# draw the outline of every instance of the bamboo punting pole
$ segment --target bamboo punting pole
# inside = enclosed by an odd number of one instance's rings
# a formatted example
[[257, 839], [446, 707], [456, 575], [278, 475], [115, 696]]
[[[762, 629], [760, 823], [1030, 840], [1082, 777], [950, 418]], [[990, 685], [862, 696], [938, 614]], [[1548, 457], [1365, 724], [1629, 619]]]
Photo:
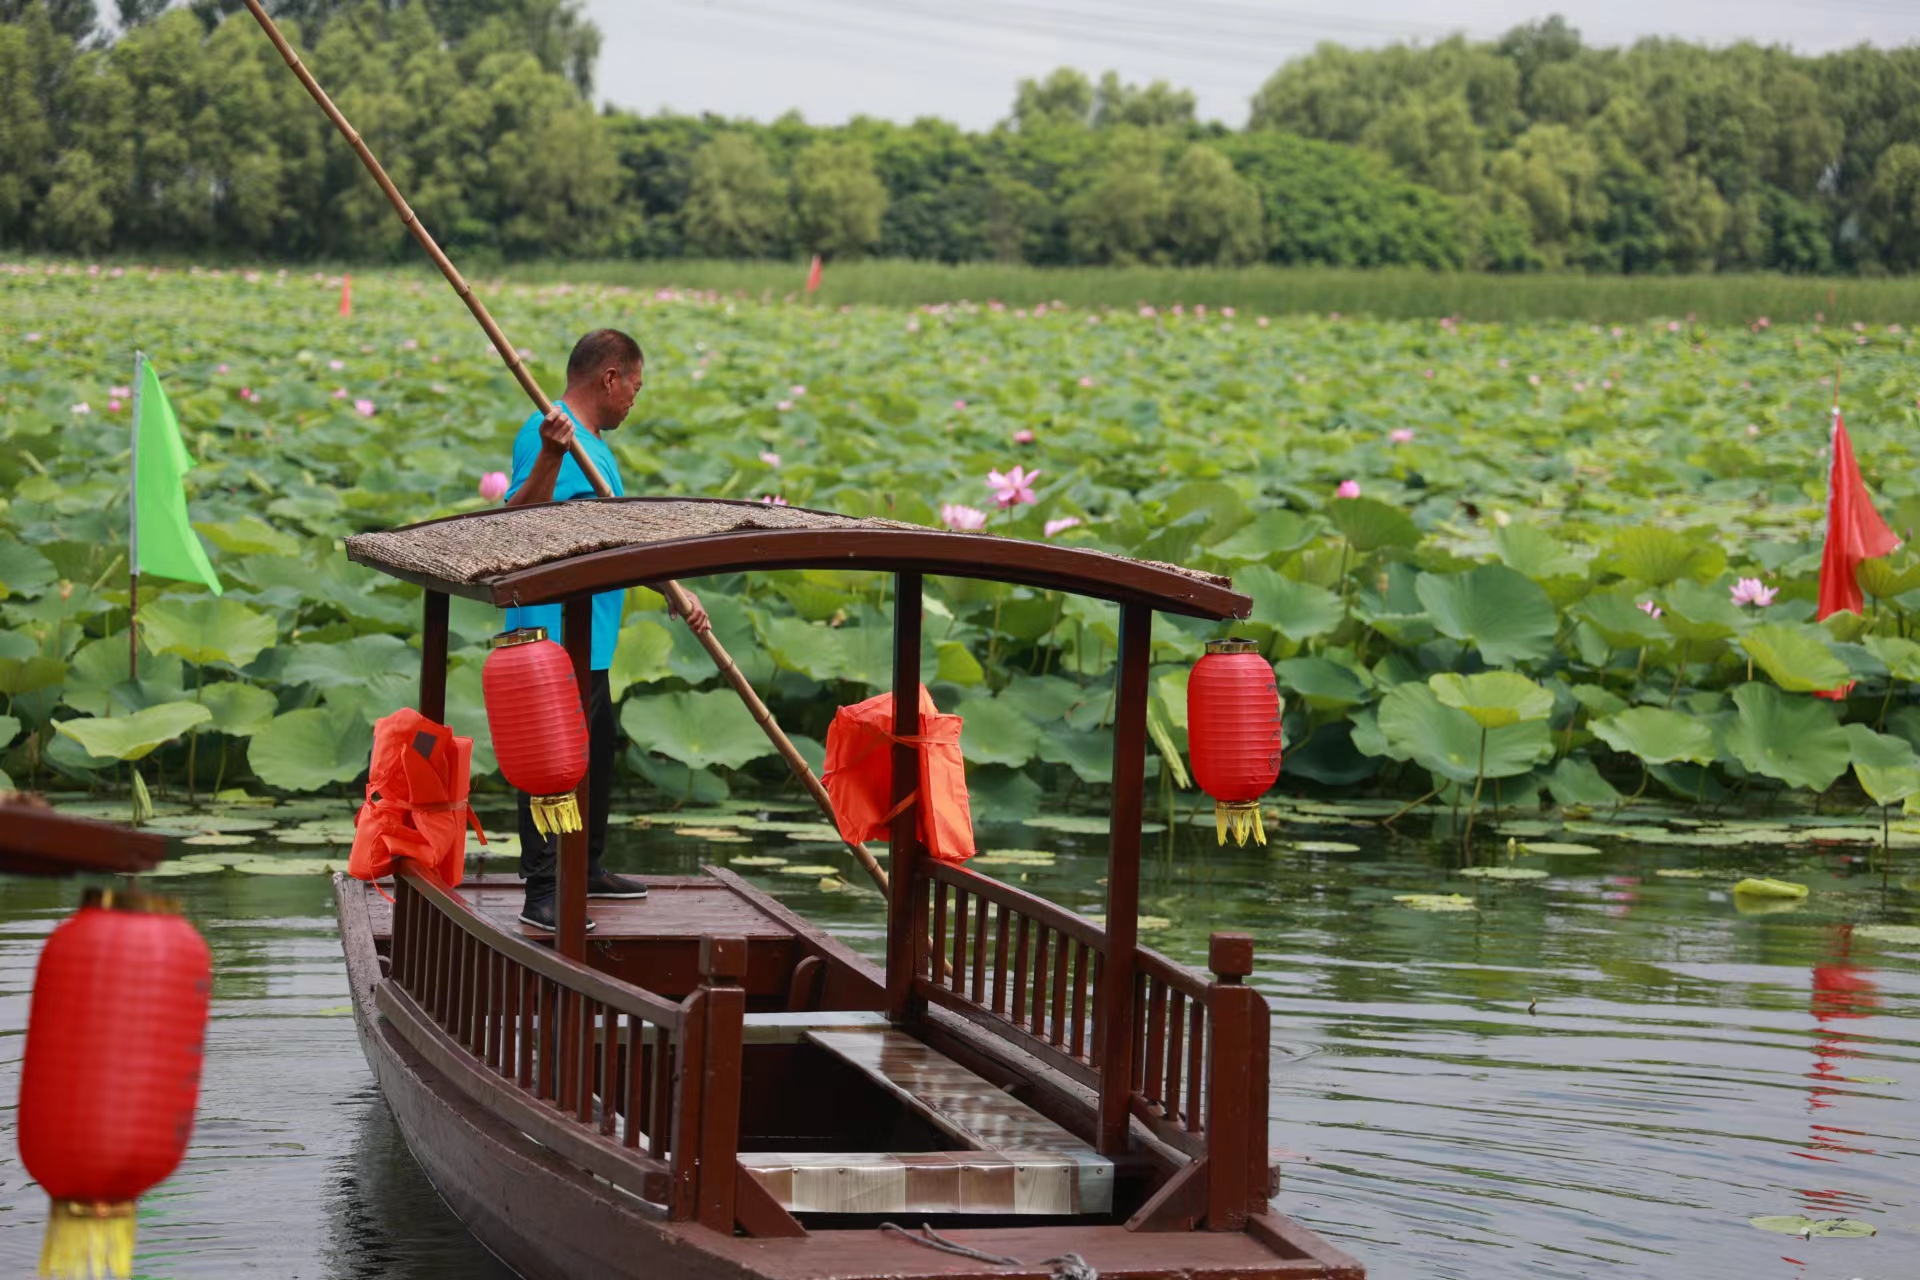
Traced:
[[[478, 296], [419, 220], [361, 136], [323, 90], [258, 0], [244, 0], [246, 6], [297, 78], [353, 148], [402, 221], [470, 311], [526, 394], [543, 416], [552, 414], [555, 408]], [[757, 723], [830, 821], [834, 820], [833, 805], [822, 783], [775, 721], [772, 714], [711, 630], [697, 636], [725, 680], [738, 694]], [[572, 457], [599, 496], [612, 497], [608, 483], [577, 438], [569, 446]], [[844, 842], [884, 894], [888, 891], [887, 877], [871, 853], [859, 842]], [[692, 600], [677, 582], [661, 583], [664, 595], [683, 618], [689, 614]]]

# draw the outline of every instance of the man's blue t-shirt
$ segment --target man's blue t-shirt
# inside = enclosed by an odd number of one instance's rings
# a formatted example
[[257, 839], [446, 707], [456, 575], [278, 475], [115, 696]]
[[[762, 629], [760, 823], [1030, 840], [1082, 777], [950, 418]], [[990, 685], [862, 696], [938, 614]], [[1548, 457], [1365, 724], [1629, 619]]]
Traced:
[[[599, 593], [593, 599], [593, 630], [590, 667], [596, 671], [610, 668], [623, 618], [625, 591], [617, 590]], [[538, 430], [543, 417], [537, 411], [531, 414], [516, 436], [513, 448], [511, 481], [507, 496], [510, 500], [526, 482], [543, 446]], [[580, 425], [577, 417], [564, 403], [561, 407], [576, 424], [576, 438], [610, 486], [614, 496], [625, 496], [615, 457], [603, 439]], [[562, 608], [558, 603], [507, 609], [505, 629], [544, 627], [551, 639], [564, 644]], [[598, 496], [570, 452], [562, 461], [552, 494], [555, 501]]]

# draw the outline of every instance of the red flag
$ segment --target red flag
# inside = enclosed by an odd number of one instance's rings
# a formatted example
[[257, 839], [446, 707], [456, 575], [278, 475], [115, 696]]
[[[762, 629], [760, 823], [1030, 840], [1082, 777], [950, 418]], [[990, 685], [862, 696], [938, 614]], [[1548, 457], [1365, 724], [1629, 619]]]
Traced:
[[345, 275], [343, 281], [339, 304], [339, 316], [351, 318], [352, 313], [351, 284], [351, 275]]
[[815, 254], [812, 258], [805, 286], [805, 291], [810, 294], [817, 290], [821, 282], [822, 274], [822, 261], [820, 255]]
[[1844, 423], [1836, 406], [1834, 416], [1827, 533], [1819, 584], [1817, 621], [1839, 611], [1862, 612], [1864, 599], [1855, 574], [1864, 559], [1890, 554], [1900, 543], [1875, 510], [1855, 459]]

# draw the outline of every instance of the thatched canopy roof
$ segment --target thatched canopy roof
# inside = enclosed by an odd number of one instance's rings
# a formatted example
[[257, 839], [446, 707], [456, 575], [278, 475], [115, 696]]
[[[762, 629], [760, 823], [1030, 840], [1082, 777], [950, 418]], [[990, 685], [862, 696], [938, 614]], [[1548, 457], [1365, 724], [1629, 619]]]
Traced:
[[700, 499], [601, 499], [497, 509], [352, 537], [346, 542], [350, 559], [434, 590], [501, 604], [532, 604], [659, 580], [761, 569], [830, 568], [901, 570], [1014, 582], [1210, 618], [1245, 617], [1251, 603], [1219, 575], [1062, 545], [932, 529], [894, 521], [735, 501]]

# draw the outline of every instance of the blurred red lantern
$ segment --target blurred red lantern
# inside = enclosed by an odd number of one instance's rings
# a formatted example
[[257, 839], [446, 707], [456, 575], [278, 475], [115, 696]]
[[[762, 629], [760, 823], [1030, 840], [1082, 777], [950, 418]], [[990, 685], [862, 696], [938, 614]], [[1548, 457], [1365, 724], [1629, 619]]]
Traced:
[[546, 638], [546, 630], [534, 627], [497, 636], [483, 669], [483, 691], [494, 752], [505, 780], [531, 797], [532, 815], [541, 833], [580, 831], [582, 824], [574, 792], [588, 769], [589, 736], [579, 690], [566, 649]]
[[211, 985], [211, 958], [205, 942], [187, 921], [145, 898], [95, 893], [81, 910], [54, 929], [40, 957], [32, 993], [18, 1111], [19, 1144], [23, 1164], [53, 1200], [41, 1261], [42, 1275], [84, 1277], [131, 1274], [137, 1198], [171, 1174], [186, 1151], [197, 1102]]
[[1211, 641], [1188, 681], [1188, 736], [1194, 776], [1202, 790], [1216, 799], [1216, 825], [1219, 842], [1224, 844], [1230, 832], [1242, 847], [1250, 832], [1261, 845], [1266, 843], [1258, 802], [1277, 777], [1282, 763], [1281, 703], [1273, 670], [1251, 641]]

